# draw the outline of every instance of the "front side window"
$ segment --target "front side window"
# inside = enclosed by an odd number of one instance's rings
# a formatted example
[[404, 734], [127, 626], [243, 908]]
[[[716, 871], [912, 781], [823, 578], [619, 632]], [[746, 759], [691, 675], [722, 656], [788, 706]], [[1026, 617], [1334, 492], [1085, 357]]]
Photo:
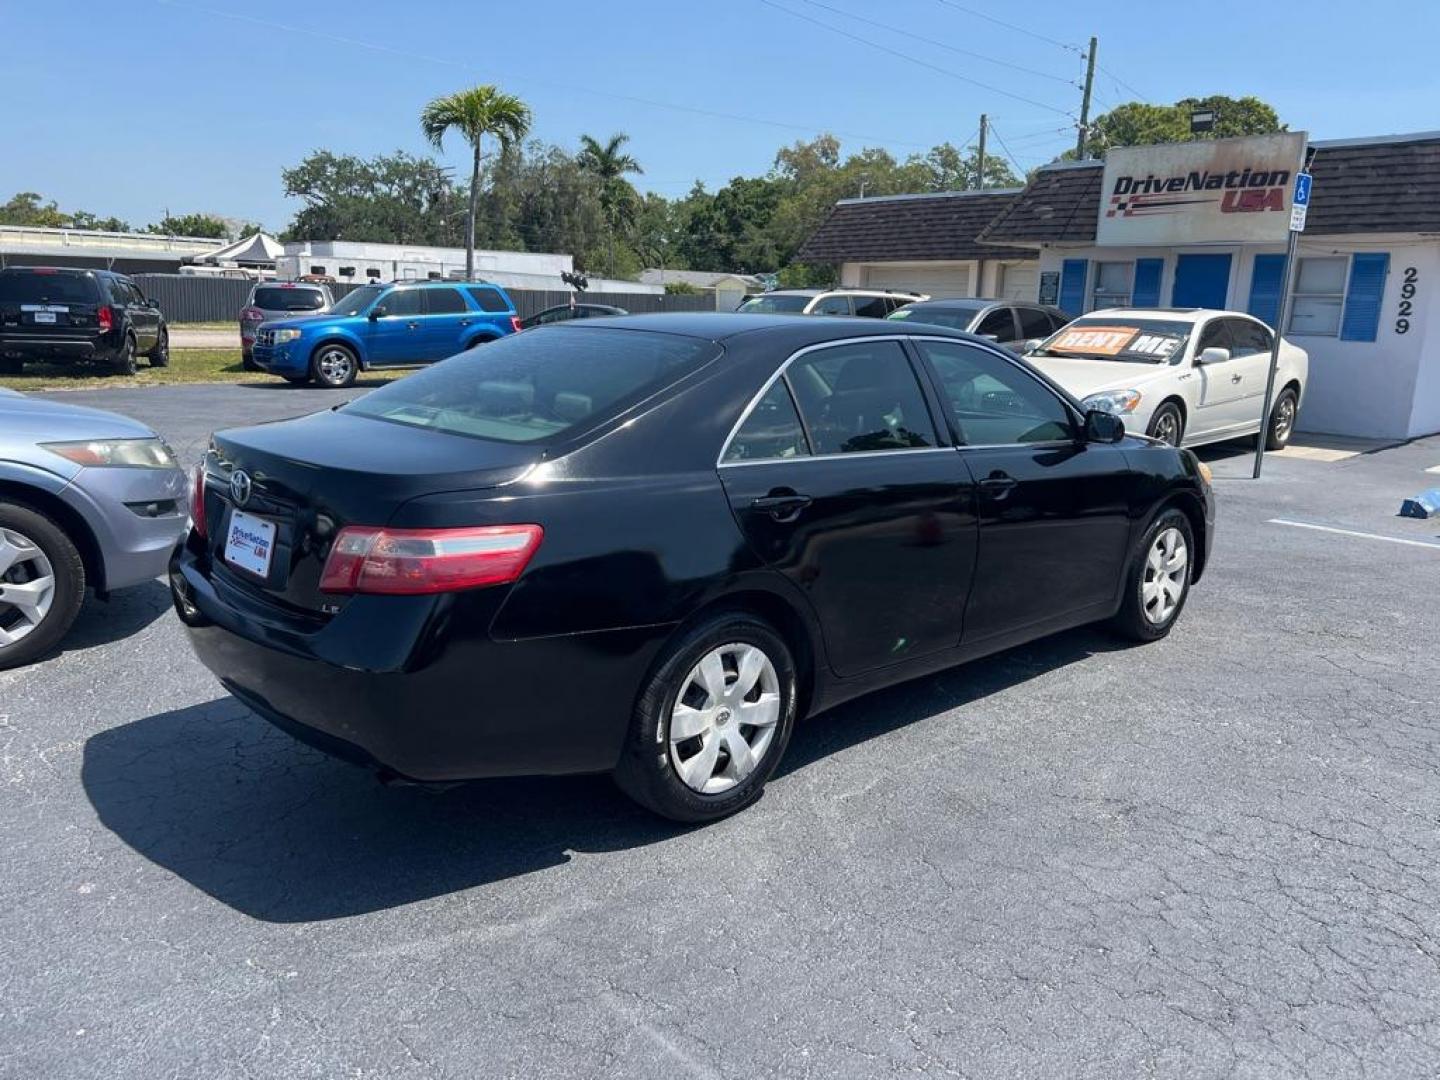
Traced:
[[977, 446], [1043, 443], [1072, 439], [1073, 433], [1070, 412], [1053, 392], [1018, 367], [986, 351], [960, 343], [925, 341], [915, 342], [937, 373], [957, 434], [963, 444]]
[[442, 315], [463, 313], [469, 310], [459, 292], [453, 288], [435, 288], [423, 290], [427, 314]]
[[1289, 333], [1334, 336], [1338, 335], [1344, 300], [1348, 259], [1342, 257], [1314, 257], [1298, 259], [1289, 326]]
[[381, 305], [385, 310], [385, 314], [391, 316], [413, 316], [421, 314], [423, 309], [423, 302], [420, 289], [410, 288], [393, 290], [381, 300]]
[[1093, 309], [1098, 309], [1129, 306], [1131, 299], [1134, 263], [1128, 262], [1096, 262], [1095, 268]]
[[821, 298], [811, 312], [815, 314], [822, 315], [847, 315], [851, 314], [850, 298], [842, 295], [833, 295]]
[[1235, 355], [1244, 356], [1271, 352], [1273, 339], [1270, 330], [1257, 322], [1239, 318], [1229, 320], [1231, 336]]
[[727, 463], [784, 459], [810, 455], [798, 413], [784, 379], [777, 379], [757, 402], [725, 450], [723, 461]]
[[1207, 323], [1201, 332], [1196, 345], [1196, 356], [1209, 348], [1224, 348], [1234, 354], [1234, 344], [1229, 331], [1230, 319], [1216, 318]]
[[346, 317], [356, 316], [366, 311], [384, 291], [383, 286], [366, 286], [353, 290], [336, 303], [333, 310], [333, 314]]
[[1048, 336], [1052, 332], [1053, 324], [1049, 315], [1042, 310], [1034, 308], [1016, 308], [1019, 319], [1021, 338], [1026, 340], [1033, 339], [1042, 339]]
[[855, 342], [821, 349], [796, 359], [787, 370], [787, 379], [809, 432], [813, 452], [820, 455], [932, 447], [939, 442], [920, 387], [902, 346], [896, 341]]

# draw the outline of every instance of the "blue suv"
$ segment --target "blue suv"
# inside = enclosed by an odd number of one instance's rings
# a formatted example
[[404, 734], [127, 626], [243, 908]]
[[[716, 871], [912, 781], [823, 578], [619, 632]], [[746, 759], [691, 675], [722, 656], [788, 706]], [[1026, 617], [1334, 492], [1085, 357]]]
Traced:
[[337, 301], [328, 313], [263, 322], [256, 334], [252, 355], [255, 366], [299, 385], [312, 380], [322, 386], [341, 388], [351, 386], [361, 370], [432, 363], [521, 329], [512, 301], [500, 286], [481, 283], [426, 282], [362, 286]]

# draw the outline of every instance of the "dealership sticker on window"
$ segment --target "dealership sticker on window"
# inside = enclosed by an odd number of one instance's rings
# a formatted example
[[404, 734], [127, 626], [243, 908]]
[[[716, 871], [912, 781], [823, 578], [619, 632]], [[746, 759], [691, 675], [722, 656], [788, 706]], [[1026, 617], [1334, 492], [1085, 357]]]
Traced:
[[1067, 329], [1045, 347], [1048, 352], [1068, 352], [1093, 356], [1117, 357], [1132, 356], [1156, 360], [1166, 360], [1183, 344], [1183, 336], [1157, 333], [1143, 332], [1138, 327], [1110, 326], [1086, 326]]

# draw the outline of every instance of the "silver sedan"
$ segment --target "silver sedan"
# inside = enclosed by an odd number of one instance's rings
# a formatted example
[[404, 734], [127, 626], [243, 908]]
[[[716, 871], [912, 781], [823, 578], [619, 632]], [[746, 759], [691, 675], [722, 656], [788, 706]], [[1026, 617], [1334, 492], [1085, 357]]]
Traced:
[[63, 637], [79, 612], [87, 586], [100, 595], [162, 575], [188, 523], [188, 483], [167, 445], [147, 426], [113, 413], [21, 395], [0, 388], [0, 670], [25, 663], [51, 650]]

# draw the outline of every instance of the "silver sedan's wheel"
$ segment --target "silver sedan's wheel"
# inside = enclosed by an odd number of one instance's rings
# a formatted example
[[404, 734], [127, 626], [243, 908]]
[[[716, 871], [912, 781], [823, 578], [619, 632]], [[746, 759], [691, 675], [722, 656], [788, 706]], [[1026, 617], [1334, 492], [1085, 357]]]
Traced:
[[49, 614], [53, 604], [56, 585], [54, 570], [48, 558], [36, 543], [22, 533], [12, 529], [0, 528], [0, 649], [16, 644], [38, 629]]
[[1172, 527], [1163, 530], [1156, 537], [1147, 555], [1141, 590], [1143, 613], [1152, 625], [1163, 625], [1171, 619], [1182, 601], [1187, 583], [1189, 553], [1185, 539], [1179, 529]]
[[672, 766], [683, 783], [698, 794], [713, 795], [724, 793], [745, 780], [764, 759], [774, 738], [782, 704], [779, 679], [773, 661], [757, 645], [732, 643], [719, 646], [706, 653], [687, 675], [671, 713], [669, 727], [669, 753]]

